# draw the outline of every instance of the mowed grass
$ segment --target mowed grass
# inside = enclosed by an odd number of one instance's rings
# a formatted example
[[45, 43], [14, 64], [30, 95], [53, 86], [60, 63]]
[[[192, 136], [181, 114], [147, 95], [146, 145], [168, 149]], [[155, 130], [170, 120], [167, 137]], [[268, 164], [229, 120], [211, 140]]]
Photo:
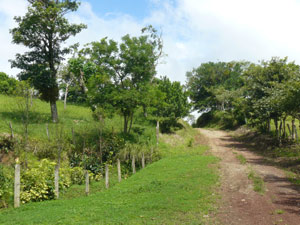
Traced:
[[[136, 174], [107, 190], [84, 197], [73, 199], [68, 199], [38, 203], [32, 203], [25, 205], [18, 209], [11, 209], [0, 213], [0, 224], [206, 224], [209, 218], [207, 215], [215, 210], [215, 202], [217, 197], [214, 193], [218, 180], [217, 170], [215, 165], [218, 161], [218, 159], [206, 153], [207, 147], [203, 146], [187, 147], [188, 137], [192, 135], [190, 131], [186, 132], [190, 135], [180, 136], [180, 134], [173, 135], [174, 142], [171, 142], [172, 134], [163, 140], [168, 139], [172, 144], [164, 143], [161, 144], [161, 151], [166, 151], [164, 158], [147, 166]], [[180, 144], [175, 146], [175, 142], [179, 143], [178, 137], [182, 138]]]
[[[85, 131], [90, 130], [99, 126], [93, 118], [91, 109], [87, 107], [69, 104], [67, 105], [67, 109], [64, 111], [63, 101], [57, 101], [58, 114], [60, 122], [64, 124], [64, 129], [70, 138], [72, 135], [71, 131], [72, 127], [75, 131]], [[12, 123], [14, 133], [21, 135], [24, 131], [23, 121], [24, 115], [24, 98], [0, 95], [0, 133], [6, 133], [10, 134], [10, 130], [9, 123]], [[56, 135], [56, 125], [52, 123], [49, 103], [37, 99], [33, 99], [33, 104], [30, 109], [29, 118], [29, 125], [28, 130], [30, 138], [41, 139], [47, 139], [46, 126], [48, 124], [50, 139]], [[112, 129], [112, 127], [117, 131], [122, 129], [122, 118], [117, 116], [112, 119], [106, 119], [106, 125], [107, 129]]]

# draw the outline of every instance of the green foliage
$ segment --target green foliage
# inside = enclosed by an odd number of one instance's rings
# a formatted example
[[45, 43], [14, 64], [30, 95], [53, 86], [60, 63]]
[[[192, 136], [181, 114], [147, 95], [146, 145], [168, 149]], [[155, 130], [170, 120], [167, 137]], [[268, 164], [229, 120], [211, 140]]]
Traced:
[[15, 94], [15, 91], [17, 87], [18, 83], [19, 82], [15, 79], [2, 72], [0, 72], [0, 94], [11, 95]]
[[237, 62], [233, 61], [228, 63], [222, 62], [215, 63], [211, 62], [201, 64], [198, 68], [194, 68], [192, 72], [187, 72], [187, 85], [190, 93], [190, 97], [194, 105], [194, 109], [200, 111], [204, 111], [208, 109], [213, 110], [224, 110], [232, 107], [232, 103], [233, 99], [234, 91], [237, 90], [245, 84], [241, 76], [244, 70], [248, 67], [249, 63], [247, 62]]
[[[146, 99], [149, 95], [149, 86], [156, 73], [156, 63], [160, 56], [162, 46], [160, 39], [152, 27], [143, 29], [143, 35], [136, 37], [124, 36], [120, 44], [112, 40], [103, 39], [99, 42], [92, 42], [89, 48], [83, 50], [97, 67], [98, 73], [91, 77], [88, 87], [89, 91], [88, 96], [93, 109], [100, 107], [110, 112], [116, 112], [123, 116], [124, 120], [124, 133], [129, 133], [132, 127], [133, 117], [138, 107], [145, 106]], [[151, 32], [147, 35], [145, 31]]]
[[197, 119], [196, 126], [199, 127], [209, 127], [223, 129], [232, 129], [237, 127], [243, 124], [244, 123], [243, 119], [245, 118], [241, 117], [237, 117], [233, 115], [229, 110], [229, 112], [225, 111], [209, 111], [211, 112], [204, 113]]
[[155, 118], [161, 122], [160, 127], [163, 132], [170, 132], [172, 127], [175, 127], [179, 124], [177, 123], [178, 119], [186, 117], [189, 113], [191, 105], [188, 102], [188, 93], [185, 89], [185, 87], [178, 82], [171, 82], [167, 77], [163, 77], [155, 80], [156, 86], [156, 94], [152, 97], [156, 97], [158, 98], [151, 101], [151, 113]]
[[4, 165], [0, 165], [0, 208], [5, 208], [13, 202], [13, 175], [12, 170], [3, 166]]
[[[44, 159], [39, 162], [32, 162], [28, 167], [23, 169], [21, 173], [21, 193], [20, 198], [22, 203], [34, 202], [53, 199], [55, 198], [54, 187], [54, 173], [55, 163], [50, 161], [46, 159]], [[60, 170], [60, 175], [59, 186], [62, 191], [71, 185], [70, 173], [69, 175], [68, 170], [62, 167]]]

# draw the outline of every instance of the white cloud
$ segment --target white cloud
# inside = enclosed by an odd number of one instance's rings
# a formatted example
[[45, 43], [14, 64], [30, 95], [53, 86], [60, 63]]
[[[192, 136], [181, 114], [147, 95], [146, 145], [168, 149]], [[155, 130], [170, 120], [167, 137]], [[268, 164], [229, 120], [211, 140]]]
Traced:
[[[300, 2], [296, 0], [221, 0], [150, 0], [154, 5], [154, 9], [149, 16], [142, 21], [138, 21], [129, 15], [119, 14], [96, 15], [89, 3], [83, 2], [78, 11], [68, 17], [76, 23], [81, 22], [88, 25], [88, 29], [71, 39], [70, 42], [79, 42], [83, 44], [100, 39], [107, 36], [117, 40], [122, 36], [128, 33], [132, 35], [139, 35], [143, 26], [151, 24], [163, 30], [164, 50], [168, 57], [164, 59], [165, 63], [158, 66], [159, 75], [167, 75], [173, 80], [185, 81], [185, 73], [203, 62], [210, 61], [250, 60], [256, 62], [261, 59], [269, 59], [273, 56], [289, 56], [290, 60], [300, 63], [300, 43], [300, 31], [298, 24], [300, 20]], [[10, 44], [11, 37], [8, 31], [13, 25], [12, 16], [23, 14], [26, 10], [26, 0], [0, 0], [0, 35], [0, 70], [12, 74], [7, 60], [13, 58], [16, 52], [20, 51], [19, 47]]]

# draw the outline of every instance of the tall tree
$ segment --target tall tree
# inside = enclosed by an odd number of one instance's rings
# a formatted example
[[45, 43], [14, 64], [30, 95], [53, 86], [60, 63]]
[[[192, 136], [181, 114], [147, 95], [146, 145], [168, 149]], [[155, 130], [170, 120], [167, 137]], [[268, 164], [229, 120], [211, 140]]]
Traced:
[[13, 43], [25, 45], [30, 50], [22, 54], [17, 54], [15, 60], [11, 61], [13, 67], [21, 69], [21, 71], [18, 76], [22, 80], [29, 80], [33, 85], [41, 94], [41, 99], [50, 103], [52, 120], [54, 122], [58, 122], [58, 116], [56, 102], [59, 96], [59, 90], [57, 80], [57, 72], [60, 64], [64, 56], [70, 52], [70, 48], [62, 46], [69, 37], [74, 36], [87, 26], [80, 24], [70, 24], [68, 20], [65, 17], [66, 14], [77, 10], [79, 5], [78, 1], [50, 0], [28, 0], [29, 4], [27, 13], [22, 17], [16, 17], [14, 18], [18, 25], [17, 27], [11, 30], [13, 38]]
[[148, 86], [153, 80], [156, 74], [156, 66], [159, 59], [162, 54], [162, 43], [159, 36], [157, 35], [156, 30], [150, 26], [142, 30], [143, 35], [136, 37], [124, 36], [120, 44], [112, 40], [103, 39], [99, 42], [92, 42], [90, 48], [86, 49], [86, 53], [90, 55], [90, 58], [98, 68], [99, 72], [95, 75], [91, 77], [89, 84], [89, 98], [93, 106], [96, 106], [117, 111], [124, 117], [124, 133], [129, 133], [132, 125], [134, 113], [137, 108], [144, 105], [143, 99], [148, 95]]

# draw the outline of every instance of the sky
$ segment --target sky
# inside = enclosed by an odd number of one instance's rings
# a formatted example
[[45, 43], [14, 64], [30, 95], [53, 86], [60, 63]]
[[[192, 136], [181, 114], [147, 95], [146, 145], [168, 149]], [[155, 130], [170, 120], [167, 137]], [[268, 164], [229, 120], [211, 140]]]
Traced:
[[[180, 81], [185, 84], [185, 73], [209, 61], [221, 61], [244, 60], [255, 62], [262, 60], [268, 60], [273, 56], [283, 57], [288, 56], [290, 61], [295, 61], [300, 64], [300, 0], [187, 0], [82, 0], [78, 11], [67, 16], [70, 21], [76, 23], [84, 23], [89, 27], [75, 37], [70, 39], [67, 44], [79, 42], [81, 46], [92, 41], [97, 41], [104, 37], [118, 40], [127, 33], [133, 36], [139, 35], [142, 28], [151, 24], [162, 32], [162, 36], [164, 43], [164, 51], [166, 55], [157, 68], [158, 76], [167, 76], [173, 81]], [[9, 60], [14, 58], [15, 54], [27, 50], [23, 47], [12, 44], [9, 30], [16, 26], [12, 17], [25, 14], [27, 9], [27, 0], [0, 0], [0, 70], [14, 76], [18, 73], [18, 69], [11, 69]]]

